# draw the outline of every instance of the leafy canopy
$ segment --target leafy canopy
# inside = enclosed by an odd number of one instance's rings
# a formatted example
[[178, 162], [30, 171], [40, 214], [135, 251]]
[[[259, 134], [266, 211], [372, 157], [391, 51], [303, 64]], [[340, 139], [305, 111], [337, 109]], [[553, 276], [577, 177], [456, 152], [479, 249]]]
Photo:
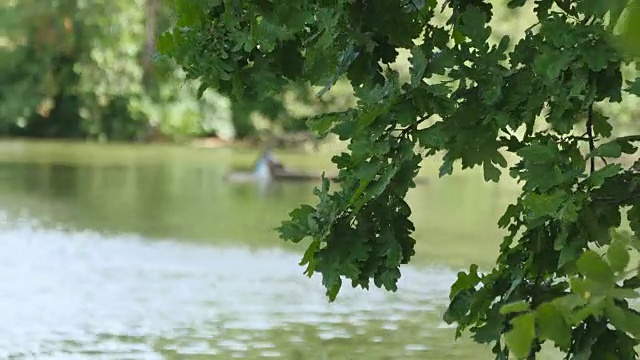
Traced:
[[[320, 0], [301, 2], [206, 0], [177, 0], [178, 27], [162, 36], [163, 51], [173, 56], [193, 78], [225, 94], [241, 97], [256, 80], [264, 84], [264, 96], [292, 82], [323, 86], [322, 94], [344, 75], [350, 81], [359, 103], [352, 109], [311, 118], [307, 124], [320, 134], [332, 133], [349, 142], [348, 150], [332, 159], [339, 169], [339, 188], [332, 189], [327, 179], [315, 191], [317, 205], [301, 205], [279, 229], [283, 239], [294, 242], [311, 239], [301, 263], [309, 276], [319, 271], [330, 300], [336, 299], [344, 280], [363, 288], [373, 285], [396, 291], [401, 268], [414, 254], [413, 226], [405, 197], [424, 158], [443, 153], [440, 177], [453, 173], [455, 163], [463, 169], [481, 166], [486, 181], [498, 181], [505, 173], [519, 181], [523, 192], [506, 210], [498, 225], [507, 230], [494, 269], [482, 274], [474, 264], [453, 283], [445, 321], [458, 324], [457, 337], [468, 329], [476, 342], [492, 344], [496, 359], [507, 359], [510, 353], [519, 358], [534, 358], [544, 342], [550, 341], [570, 358], [593, 359], [633, 359], [640, 334], [640, 315], [630, 304], [640, 282], [636, 257], [640, 244], [639, 166], [624, 166], [613, 160], [636, 153], [639, 136], [612, 138], [612, 124], [597, 106], [609, 102], [620, 102], [624, 93], [640, 95], [639, 79], [623, 79], [621, 68], [634, 64], [635, 49], [621, 47], [634, 31], [633, 21], [635, 1], [515, 0], [491, 3], [481, 0], [449, 0], [440, 5], [434, 0]], [[532, 2], [537, 22], [514, 42], [507, 35], [493, 42], [490, 23], [495, 7], [516, 9]], [[396, 60], [401, 47], [411, 52], [410, 80], [404, 83], [389, 65]], [[633, 233], [617, 231], [627, 221]]]

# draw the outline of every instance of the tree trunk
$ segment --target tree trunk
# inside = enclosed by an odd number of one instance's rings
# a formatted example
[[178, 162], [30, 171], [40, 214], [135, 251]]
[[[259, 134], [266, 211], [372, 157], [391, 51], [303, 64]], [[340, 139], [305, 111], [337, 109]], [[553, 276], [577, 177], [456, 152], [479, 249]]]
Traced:
[[235, 100], [231, 101], [232, 122], [234, 127], [236, 139], [244, 139], [256, 133], [255, 127], [251, 120], [251, 111], [249, 106], [248, 106], [241, 101]]
[[157, 28], [158, 6], [158, 0], [146, 0], [145, 11], [145, 31], [146, 35], [145, 44], [145, 49], [143, 57], [143, 81], [145, 85], [149, 84], [153, 77], [154, 67], [153, 57], [156, 51], [156, 38]]

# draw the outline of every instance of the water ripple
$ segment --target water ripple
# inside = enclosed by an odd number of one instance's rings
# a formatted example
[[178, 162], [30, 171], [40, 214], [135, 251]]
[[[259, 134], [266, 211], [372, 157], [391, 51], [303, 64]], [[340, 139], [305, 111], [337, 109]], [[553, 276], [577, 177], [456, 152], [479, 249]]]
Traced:
[[[0, 228], [0, 305], [2, 309], [0, 333], [0, 357], [51, 359], [117, 358], [158, 359], [158, 355], [197, 354], [243, 356], [254, 350], [254, 358], [282, 356], [279, 341], [295, 345], [294, 337], [314, 326], [316, 341], [367, 336], [375, 342], [380, 335], [355, 331], [375, 321], [381, 334], [409, 325], [400, 322], [416, 316], [416, 311], [435, 320], [428, 327], [437, 327], [439, 314], [435, 311], [446, 303], [446, 295], [455, 275], [451, 270], [404, 268], [399, 293], [390, 294], [376, 288], [366, 292], [346, 287], [333, 305], [327, 302], [319, 278], [307, 279], [298, 265], [299, 255], [277, 249], [256, 251], [245, 248], [201, 246], [170, 241], [149, 241], [133, 236], [103, 236], [95, 232], [76, 232], [41, 228], [29, 223]], [[406, 351], [419, 353], [428, 347], [407, 344]], [[411, 326], [419, 326], [424, 317]]]

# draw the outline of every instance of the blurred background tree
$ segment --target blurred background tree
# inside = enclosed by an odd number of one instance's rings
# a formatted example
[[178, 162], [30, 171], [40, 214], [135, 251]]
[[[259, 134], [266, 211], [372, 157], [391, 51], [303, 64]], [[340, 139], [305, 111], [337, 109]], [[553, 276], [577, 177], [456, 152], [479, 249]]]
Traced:
[[[230, 103], [224, 96], [210, 91], [198, 97], [198, 81], [187, 80], [178, 66], [156, 54], [156, 38], [172, 25], [169, 0], [9, 0], [4, 3], [0, 12], [0, 135], [54, 138], [86, 138], [104, 140], [152, 140], [157, 139], [184, 140], [200, 136], [217, 136], [226, 139], [256, 137], [261, 126], [268, 134], [305, 130], [304, 118], [309, 114], [309, 109], [327, 102], [315, 98], [308, 88], [284, 89], [278, 97], [262, 98], [259, 81], [241, 102]], [[262, 115], [263, 125], [251, 115], [257, 112]], [[305, 103], [303, 111], [297, 109]]]

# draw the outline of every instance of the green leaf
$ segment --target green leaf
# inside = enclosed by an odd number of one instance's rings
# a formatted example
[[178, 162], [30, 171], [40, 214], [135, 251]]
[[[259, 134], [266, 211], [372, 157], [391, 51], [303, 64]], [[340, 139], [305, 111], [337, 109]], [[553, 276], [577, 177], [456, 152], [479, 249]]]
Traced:
[[640, 135], [631, 135], [629, 136], [623, 136], [619, 137], [615, 140], [613, 141], [617, 141], [621, 147], [621, 149], [622, 153], [627, 154], [634, 154], [638, 148], [631, 143], [633, 142], [639, 142], [640, 140]]
[[516, 153], [526, 161], [536, 164], [542, 164], [549, 163], [557, 161], [559, 154], [559, 152], [556, 146], [550, 143], [545, 144], [533, 144], [519, 149]]
[[614, 140], [603, 144], [597, 147], [590, 155], [591, 157], [595, 157], [599, 156], [604, 157], [619, 158], [622, 154], [622, 148], [620, 144], [617, 140]]
[[636, 239], [635, 244], [636, 249], [640, 252], [640, 204], [636, 203], [628, 210], [627, 214], [627, 218], [629, 222], [629, 226], [635, 235]]
[[384, 286], [385, 289], [391, 291], [397, 291], [397, 282], [401, 275], [399, 270], [396, 266], [392, 268], [385, 268], [380, 272], [376, 274], [374, 278], [374, 282], [376, 286], [380, 287]]
[[569, 199], [563, 204], [557, 212], [557, 218], [568, 223], [575, 223], [578, 219], [578, 211], [580, 210], [579, 206], [575, 203], [574, 199]]
[[597, 253], [591, 250], [587, 250], [578, 260], [577, 265], [578, 270], [587, 278], [600, 283], [613, 285], [615, 278], [613, 270]]
[[604, 167], [599, 169], [592, 173], [590, 175], [588, 179], [589, 183], [594, 187], [598, 187], [603, 185], [605, 180], [617, 174], [622, 170], [622, 166], [619, 164], [609, 164]]
[[451, 300], [449, 305], [447, 309], [443, 315], [443, 319], [447, 324], [451, 324], [458, 321], [462, 321], [469, 310], [472, 302], [473, 301], [472, 296], [473, 292], [469, 290], [458, 292]]
[[593, 130], [596, 135], [601, 135], [605, 137], [610, 137], [612, 132], [613, 127], [609, 122], [607, 117], [597, 111], [593, 112], [592, 122], [593, 126]]
[[204, 82], [200, 84], [197, 90], [197, 98], [200, 99], [202, 98], [205, 92], [209, 87], [209, 84], [205, 82]]
[[517, 216], [518, 216], [521, 210], [519, 206], [510, 203], [504, 213], [501, 217], [498, 222], [498, 226], [501, 228], [505, 228], [510, 224], [512, 219]]
[[439, 169], [439, 177], [443, 177], [447, 175], [451, 175], [453, 172], [453, 160], [447, 159], [445, 159], [441, 165]]
[[558, 267], [562, 267], [568, 264], [572, 263], [578, 259], [582, 249], [581, 249], [580, 245], [576, 242], [570, 242], [560, 250], [560, 255], [558, 261]]
[[640, 77], [636, 77], [634, 80], [627, 83], [628, 87], [625, 90], [632, 94], [640, 97]]
[[629, 263], [630, 259], [629, 252], [625, 243], [621, 241], [614, 241], [609, 247], [607, 251], [607, 257], [613, 271], [617, 273], [624, 271]]
[[603, 17], [611, 8], [613, 1], [609, 0], [610, 1], [600, 0], [584, 0], [580, 2], [580, 3], [578, 8], [582, 11], [589, 15], [593, 15], [599, 17]]
[[462, 14], [461, 25], [457, 28], [461, 30], [461, 34], [478, 44], [483, 43], [488, 39], [491, 33], [490, 29], [486, 28], [485, 26], [487, 19], [485, 13], [481, 11], [478, 7], [471, 5], [466, 7], [465, 11]]
[[386, 168], [384, 173], [378, 179], [371, 182], [371, 184], [367, 190], [367, 198], [373, 198], [377, 197], [380, 195], [386, 190], [395, 174], [398, 172], [399, 166], [395, 166]]
[[548, 84], [552, 84], [557, 80], [561, 73], [567, 69], [572, 61], [575, 55], [573, 52], [563, 51], [565, 52], [554, 51], [549, 49], [549, 50], [542, 52], [535, 60], [533, 65], [536, 71]]
[[457, 45], [458, 44], [463, 43], [466, 38], [465, 34], [460, 31], [456, 30], [453, 30], [452, 35], [452, 37]]
[[640, 33], [640, 1], [636, 0], [630, 0], [625, 16], [625, 20], [620, 31], [620, 49], [628, 55], [636, 58], [640, 57], [640, 44], [637, 40], [637, 34]]
[[512, 353], [518, 358], [523, 358], [527, 357], [531, 349], [532, 343], [535, 337], [535, 315], [532, 313], [526, 313], [518, 316], [511, 320], [513, 328], [504, 335], [506, 343]]
[[203, 15], [201, 7], [194, 3], [189, 1], [179, 1], [175, 3], [177, 8], [178, 18], [177, 25], [180, 27], [188, 27], [196, 25], [201, 19], [202, 14]]
[[320, 241], [315, 240], [310, 243], [301, 260], [299, 263], [300, 266], [309, 265], [305, 273], [310, 277], [313, 275], [315, 270], [313, 265], [313, 259], [315, 255], [320, 248]]
[[315, 131], [318, 135], [323, 136], [329, 131], [334, 124], [340, 122], [349, 117], [353, 113], [350, 111], [345, 112], [333, 112], [310, 118], [307, 122], [307, 124], [311, 130]]
[[386, 256], [385, 265], [390, 267], [395, 266], [399, 266], [402, 262], [403, 259], [402, 248], [398, 242], [392, 239], [388, 243], [388, 250], [382, 255]]
[[504, 318], [495, 314], [496, 311], [492, 310], [487, 318], [487, 322], [482, 326], [473, 329], [474, 333], [473, 340], [481, 344], [484, 344], [494, 342], [500, 339], [502, 331], [504, 330]]
[[584, 307], [579, 308], [571, 314], [571, 323], [578, 324], [585, 321], [586, 319], [594, 317], [599, 318], [603, 315], [604, 311], [604, 307], [606, 302], [606, 298], [602, 296], [596, 297], [590, 297], [586, 303]]
[[313, 234], [315, 234], [319, 232], [319, 227], [318, 222], [315, 217], [315, 214], [310, 214], [307, 218], [307, 222], [309, 231]]
[[340, 277], [336, 277], [334, 281], [324, 283], [327, 289], [327, 290], [326, 294], [331, 302], [335, 301], [336, 298], [341, 288], [342, 283], [342, 279]]
[[367, 161], [360, 165], [355, 173], [356, 178], [362, 181], [366, 181], [368, 183], [379, 171], [381, 166], [379, 162], [375, 161]]
[[468, 274], [464, 272], [458, 272], [457, 279], [454, 283], [451, 288], [450, 295], [450, 299], [452, 299], [459, 293], [463, 291], [472, 289], [480, 282], [480, 278], [477, 272], [478, 266], [474, 264], [470, 266]]
[[561, 193], [547, 194], [543, 194], [529, 193], [522, 201], [523, 205], [531, 210], [533, 219], [546, 216], [553, 216], [560, 208], [566, 200], [566, 195]]
[[625, 331], [632, 335], [635, 339], [640, 339], [640, 316], [635, 312], [625, 308], [622, 308], [612, 302], [608, 302], [605, 308], [605, 313], [612, 325], [620, 330]]
[[296, 243], [301, 241], [310, 234], [309, 232], [308, 221], [309, 217], [316, 211], [314, 207], [307, 205], [303, 205], [289, 213], [291, 220], [282, 223], [280, 227], [277, 229], [282, 239]]
[[442, 148], [445, 144], [448, 138], [446, 133], [446, 129], [442, 126], [438, 126], [438, 123], [427, 128], [423, 129], [417, 131], [416, 136], [417, 136], [421, 146], [425, 148], [429, 148], [438, 149]]
[[607, 294], [611, 297], [615, 299], [625, 299], [627, 300], [640, 298], [640, 294], [638, 291], [631, 289], [620, 288], [616, 288], [614, 289], [610, 289]]
[[528, 302], [521, 300], [522, 301], [513, 302], [505, 305], [500, 308], [500, 314], [504, 315], [512, 313], [521, 312], [522, 312], [530, 310], [530, 306]]
[[636, 275], [636, 276], [629, 278], [624, 281], [622, 286], [625, 288], [629, 288], [636, 289], [640, 288], [640, 277]]
[[536, 308], [536, 315], [538, 335], [541, 339], [548, 339], [554, 341], [559, 348], [564, 351], [569, 350], [571, 343], [571, 328], [567, 323], [562, 312], [558, 309], [554, 303], [545, 303]]
[[499, 181], [501, 173], [501, 171], [489, 161], [485, 161], [484, 163], [483, 161], [484, 180], [488, 182], [490, 181], [497, 182]]
[[515, 8], [523, 6], [527, 1], [528, 0], [509, 0], [508, 4], [507, 4], [509, 8]]
[[175, 48], [175, 44], [174, 40], [173, 33], [169, 32], [165, 32], [158, 37], [157, 46], [158, 51], [163, 54], [168, 54], [172, 52]]
[[622, 329], [626, 328], [626, 319], [624, 311], [620, 307], [616, 306], [613, 302], [609, 302], [606, 306], [605, 310], [606, 314], [613, 326], [618, 327], [616, 328]]
[[591, 296], [590, 289], [589, 285], [587, 284], [587, 280], [577, 277], [575, 277], [570, 280], [570, 285], [571, 291], [575, 294], [580, 296], [586, 300], [587, 299]]
[[411, 83], [414, 87], [421, 83], [428, 63], [425, 55], [423, 51], [420, 47], [416, 46], [411, 51], [411, 57], [410, 61], [412, 66], [410, 70], [411, 76]]

